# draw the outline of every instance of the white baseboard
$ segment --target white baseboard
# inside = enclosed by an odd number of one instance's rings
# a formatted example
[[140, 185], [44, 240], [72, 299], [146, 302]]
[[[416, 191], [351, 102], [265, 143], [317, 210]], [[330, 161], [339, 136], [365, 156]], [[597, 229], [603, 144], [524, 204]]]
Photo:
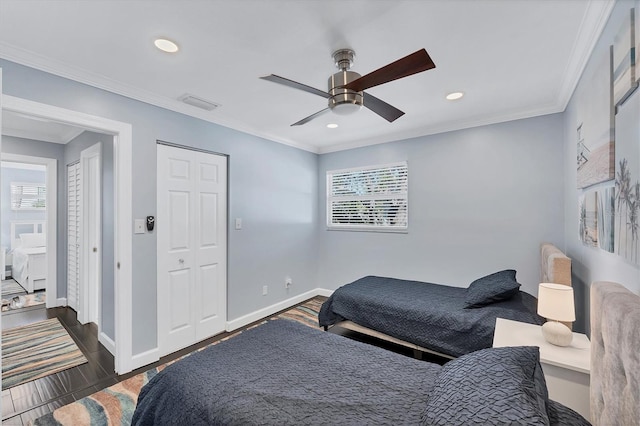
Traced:
[[333, 294], [334, 290], [331, 290], [320, 288], [317, 289], [317, 295], [322, 296], [329, 297]]
[[100, 332], [98, 338], [99, 342], [113, 355], [115, 356], [115, 351], [116, 345], [114, 341], [108, 336], [103, 332]]
[[136, 369], [153, 363], [159, 360], [159, 353], [158, 348], [155, 348], [139, 354], [137, 354], [132, 356], [132, 366], [131, 371]]
[[[328, 297], [333, 293], [333, 290], [317, 288], [251, 313], [230, 321], [226, 321], [226, 331], [232, 331], [262, 319], [314, 297], [318, 295]], [[155, 348], [139, 354], [133, 355], [132, 360], [132, 370], [151, 364], [159, 360], [159, 350]], [[107, 336], [100, 332], [100, 341], [110, 352], [115, 353], [115, 343]], [[102, 338], [107, 339], [107, 343], [102, 342]]]
[[329, 297], [334, 291], [317, 288], [277, 303], [245, 315], [233, 320], [227, 321], [226, 326], [226, 331], [232, 331], [262, 319], [314, 297], [320, 295]]
[[54, 306], [67, 306], [67, 298], [65, 297], [61, 298], [57, 298], [56, 301], [56, 305]]

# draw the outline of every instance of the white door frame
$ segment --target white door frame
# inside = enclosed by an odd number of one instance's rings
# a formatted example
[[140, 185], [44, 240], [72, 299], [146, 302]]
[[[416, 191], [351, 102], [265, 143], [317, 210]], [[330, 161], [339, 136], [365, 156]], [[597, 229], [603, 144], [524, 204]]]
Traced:
[[116, 373], [123, 374], [143, 365], [134, 365], [132, 346], [133, 333], [132, 308], [132, 235], [131, 231], [132, 215], [132, 130], [131, 124], [62, 108], [7, 95], [3, 95], [1, 109], [81, 127], [93, 131], [114, 136], [114, 213], [115, 225], [114, 246], [115, 250], [114, 273], [115, 301], [114, 311], [115, 331], [114, 351]]
[[[81, 151], [80, 163], [81, 188], [82, 192], [81, 201], [81, 239], [80, 273], [81, 273], [79, 308], [78, 313], [78, 321], [83, 324], [94, 322], [98, 328], [98, 334], [100, 335], [101, 325], [100, 314], [101, 316], [100, 301], [102, 270], [101, 260], [102, 252], [102, 232], [101, 225], [102, 221], [101, 214], [102, 207], [100, 186], [102, 170], [101, 165], [101, 143], [99, 142]], [[96, 247], [100, 251], [94, 268], [90, 267], [93, 248], [89, 238], [91, 234], [97, 235]], [[91, 162], [98, 160], [97, 167], [91, 167]], [[88, 185], [97, 182], [97, 187]], [[89, 284], [95, 282], [95, 287]]]
[[24, 155], [5, 153], [0, 153], [0, 159], [3, 161], [42, 165], [46, 166], [46, 221], [47, 219], [46, 234], [47, 271], [46, 286], [46, 307], [49, 308], [59, 306], [57, 298], [57, 197], [58, 193], [57, 188], [57, 160], [52, 158], [39, 157]]

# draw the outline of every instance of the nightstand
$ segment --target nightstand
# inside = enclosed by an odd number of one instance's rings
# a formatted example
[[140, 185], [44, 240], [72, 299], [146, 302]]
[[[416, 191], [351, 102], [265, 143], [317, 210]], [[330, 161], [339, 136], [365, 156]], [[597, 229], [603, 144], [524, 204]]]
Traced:
[[589, 419], [590, 350], [590, 341], [586, 335], [573, 332], [573, 342], [567, 347], [556, 346], [547, 342], [542, 335], [541, 326], [504, 319], [497, 317], [493, 343], [493, 347], [520, 346], [539, 346], [541, 363], [548, 389], [550, 399], [559, 402], [581, 414], [584, 418]]

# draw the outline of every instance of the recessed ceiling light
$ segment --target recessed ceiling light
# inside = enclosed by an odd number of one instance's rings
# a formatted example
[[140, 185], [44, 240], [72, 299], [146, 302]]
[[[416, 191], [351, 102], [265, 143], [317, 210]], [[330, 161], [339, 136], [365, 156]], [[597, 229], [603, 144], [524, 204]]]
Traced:
[[159, 49], [165, 52], [170, 53], [174, 53], [178, 51], [179, 49], [176, 43], [170, 40], [161, 38], [159, 38], [154, 41], [155, 46]]
[[446, 95], [446, 97], [447, 100], [456, 100], [461, 98], [465, 95], [464, 94], [463, 92], [453, 92]]
[[333, 129], [338, 127], [338, 124], [334, 123], [330, 123], [325, 126], [328, 128]]

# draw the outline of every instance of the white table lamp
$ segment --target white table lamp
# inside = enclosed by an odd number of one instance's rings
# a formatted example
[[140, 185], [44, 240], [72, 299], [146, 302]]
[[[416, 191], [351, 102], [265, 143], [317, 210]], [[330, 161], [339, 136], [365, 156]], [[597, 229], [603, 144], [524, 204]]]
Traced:
[[571, 343], [573, 336], [572, 331], [559, 321], [571, 322], [575, 320], [575, 312], [573, 288], [566, 285], [550, 283], [540, 283], [538, 295], [538, 314], [548, 320], [542, 327], [542, 331], [543, 335], [548, 342], [558, 346], [567, 346]]

